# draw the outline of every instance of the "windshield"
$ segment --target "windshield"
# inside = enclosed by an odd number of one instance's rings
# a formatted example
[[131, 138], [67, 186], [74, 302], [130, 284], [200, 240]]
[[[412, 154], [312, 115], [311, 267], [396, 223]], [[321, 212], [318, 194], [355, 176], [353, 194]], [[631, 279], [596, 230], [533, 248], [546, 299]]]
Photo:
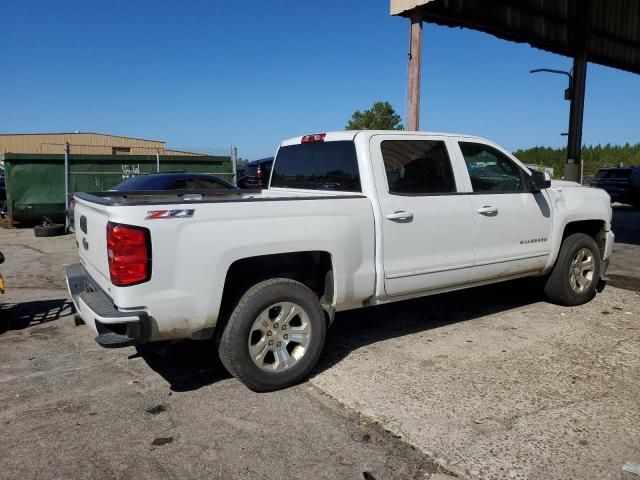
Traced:
[[335, 141], [333, 142], [316, 142], [285, 146], [280, 148], [275, 160], [271, 183], [271, 187], [293, 188], [357, 192], [361, 191], [357, 159], [354, 142], [350, 141]]

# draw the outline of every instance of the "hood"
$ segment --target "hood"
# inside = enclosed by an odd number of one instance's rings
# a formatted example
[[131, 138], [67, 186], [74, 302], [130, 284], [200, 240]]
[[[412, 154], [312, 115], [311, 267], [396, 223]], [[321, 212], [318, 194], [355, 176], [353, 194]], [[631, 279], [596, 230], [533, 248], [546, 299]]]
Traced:
[[551, 186], [554, 187], [582, 187], [581, 183], [571, 181], [561, 180], [552, 180], [551, 182]]

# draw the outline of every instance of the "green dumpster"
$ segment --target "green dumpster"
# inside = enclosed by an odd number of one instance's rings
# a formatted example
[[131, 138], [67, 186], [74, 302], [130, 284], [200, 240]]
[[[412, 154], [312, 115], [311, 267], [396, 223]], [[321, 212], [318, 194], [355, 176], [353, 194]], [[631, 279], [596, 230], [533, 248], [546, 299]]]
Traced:
[[[70, 154], [69, 159], [69, 194], [81, 191], [88, 192], [105, 191], [132, 176], [156, 172], [159, 164], [161, 172], [183, 172], [187, 171], [214, 174], [228, 181], [233, 181], [233, 171], [230, 157], [219, 156], [161, 155], [159, 161], [155, 155], [92, 155]], [[0, 156], [4, 160], [7, 197], [7, 208], [9, 216], [12, 220], [23, 221], [41, 220], [44, 216], [54, 219], [64, 218], [65, 209], [64, 188], [64, 154], [16, 154], [8, 153]]]

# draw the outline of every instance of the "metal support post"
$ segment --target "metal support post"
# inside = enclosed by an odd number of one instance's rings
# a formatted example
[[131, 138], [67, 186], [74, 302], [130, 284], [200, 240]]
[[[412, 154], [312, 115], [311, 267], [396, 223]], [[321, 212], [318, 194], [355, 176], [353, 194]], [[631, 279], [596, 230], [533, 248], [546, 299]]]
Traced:
[[586, 53], [582, 52], [574, 57], [573, 68], [573, 75], [569, 125], [567, 151], [567, 161], [565, 168], [564, 176], [566, 180], [577, 181], [581, 182], [582, 162], [581, 153], [584, 105], [586, 85], [587, 61]]
[[64, 178], [65, 200], [65, 232], [68, 232], [69, 228], [69, 219], [68, 215], [69, 201], [69, 155], [70, 147], [68, 142], [66, 142], [64, 148]]
[[237, 185], [237, 147], [233, 146], [231, 150], [232, 172], [233, 172], [232, 183], [233, 185]]
[[571, 100], [567, 150], [567, 161], [564, 174], [565, 179], [582, 183], [582, 162], [581, 153], [584, 105], [589, 47], [589, 33], [592, 11], [592, 0], [583, 0], [578, 8], [575, 22], [574, 55], [573, 62]]

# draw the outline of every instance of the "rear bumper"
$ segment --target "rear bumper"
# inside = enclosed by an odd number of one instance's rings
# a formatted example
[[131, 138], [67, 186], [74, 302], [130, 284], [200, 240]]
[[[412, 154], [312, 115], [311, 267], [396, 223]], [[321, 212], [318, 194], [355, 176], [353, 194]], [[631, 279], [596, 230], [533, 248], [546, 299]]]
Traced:
[[144, 311], [132, 311], [122, 312], [116, 308], [111, 298], [93, 280], [81, 264], [68, 265], [66, 272], [67, 287], [76, 309], [77, 313], [82, 319], [97, 335], [96, 342], [106, 348], [125, 347], [144, 343], [149, 340], [151, 332], [149, 315]]

